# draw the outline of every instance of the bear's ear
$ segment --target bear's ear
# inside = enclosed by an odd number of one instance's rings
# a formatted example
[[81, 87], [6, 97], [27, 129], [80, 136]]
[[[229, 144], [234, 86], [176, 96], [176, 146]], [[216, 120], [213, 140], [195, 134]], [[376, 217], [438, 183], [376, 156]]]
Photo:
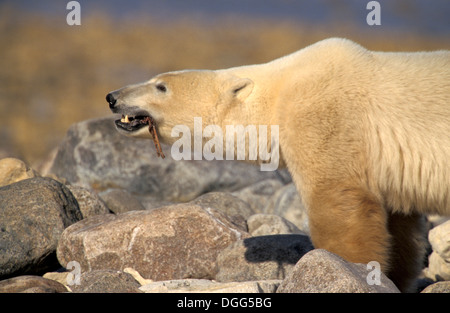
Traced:
[[240, 101], [244, 101], [251, 93], [253, 89], [254, 84], [252, 80], [248, 78], [241, 78], [236, 76], [232, 76], [225, 81], [223, 85], [223, 92], [228, 96], [239, 99]]

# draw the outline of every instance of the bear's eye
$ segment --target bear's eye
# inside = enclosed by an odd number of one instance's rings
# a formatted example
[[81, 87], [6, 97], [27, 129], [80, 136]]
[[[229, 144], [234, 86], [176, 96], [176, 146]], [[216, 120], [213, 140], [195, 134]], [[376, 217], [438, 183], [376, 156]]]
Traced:
[[166, 92], [167, 90], [166, 86], [163, 84], [160, 84], [156, 85], [157, 90], [162, 92]]

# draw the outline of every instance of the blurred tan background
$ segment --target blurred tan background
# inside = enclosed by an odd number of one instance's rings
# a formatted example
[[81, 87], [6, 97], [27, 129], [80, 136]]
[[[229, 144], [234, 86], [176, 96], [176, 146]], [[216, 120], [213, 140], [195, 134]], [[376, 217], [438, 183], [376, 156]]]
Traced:
[[347, 37], [373, 50], [405, 51], [450, 49], [450, 1], [381, 1], [381, 26], [368, 26], [365, 19], [369, 11], [365, 7], [368, 1], [259, 1], [184, 1], [176, 0], [154, 1], [99, 1], [81, 1], [81, 26], [67, 26], [66, 16], [69, 12], [65, 7], [68, 1], [1, 1], [0, 7], [0, 157], [11, 156], [21, 158], [32, 165], [39, 164], [64, 137], [70, 125], [76, 122], [111, 114], [104, 98], [108, 92], [128, 84], [145, 80], [160, 72], [190, 68], [204, 68], [215, 69], [264, 62], [298, 50], [316, 41], [333, 36]]

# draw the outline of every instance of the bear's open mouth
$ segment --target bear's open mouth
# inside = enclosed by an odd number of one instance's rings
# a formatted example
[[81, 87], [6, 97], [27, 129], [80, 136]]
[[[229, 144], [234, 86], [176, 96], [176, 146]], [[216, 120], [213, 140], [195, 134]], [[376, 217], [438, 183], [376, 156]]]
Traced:
[[132, 132], [140, 129], [148, 125], [148, 130], [151, 135], [157, 152], [157, 156], [160, 157], [165, 158], [164, 154], [161, 147], [156, 129], [156, 124], [151, 116], [147, 115], [143, 115], [131, 116], [122, 114], [121, 119], [114, 121], [117, 127], [128, 132]]
[[147, 125], [151, 127], [154, 126], [154, 121], [151, 116], [147, 116], [143, 115], [136, 116], [122, 115], [121, 119], [115, 120], [115, 123], [117, 127], [121, 129], [126, 131], [131, 132], [141, 129], [143, 127], [147, 126]]

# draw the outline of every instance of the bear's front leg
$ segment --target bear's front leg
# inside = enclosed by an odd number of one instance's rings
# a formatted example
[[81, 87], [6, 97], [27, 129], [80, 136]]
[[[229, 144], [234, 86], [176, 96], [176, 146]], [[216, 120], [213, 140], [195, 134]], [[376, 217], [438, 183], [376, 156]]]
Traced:
[[322, 248], [334, 253], [353, 263], [362, 263], [366, 264], [373, 260], [380, 263], [382, 272], [388, 273], [390, 265], [390, 236], [388, 230], [387, 214], [380, 203], [369, 192], [354, 186], [345, 186], [339, 185], [316, 187], [310, 197], [309, 210], [309, 217], [311, 237], [313, 243], [316, 248]]

